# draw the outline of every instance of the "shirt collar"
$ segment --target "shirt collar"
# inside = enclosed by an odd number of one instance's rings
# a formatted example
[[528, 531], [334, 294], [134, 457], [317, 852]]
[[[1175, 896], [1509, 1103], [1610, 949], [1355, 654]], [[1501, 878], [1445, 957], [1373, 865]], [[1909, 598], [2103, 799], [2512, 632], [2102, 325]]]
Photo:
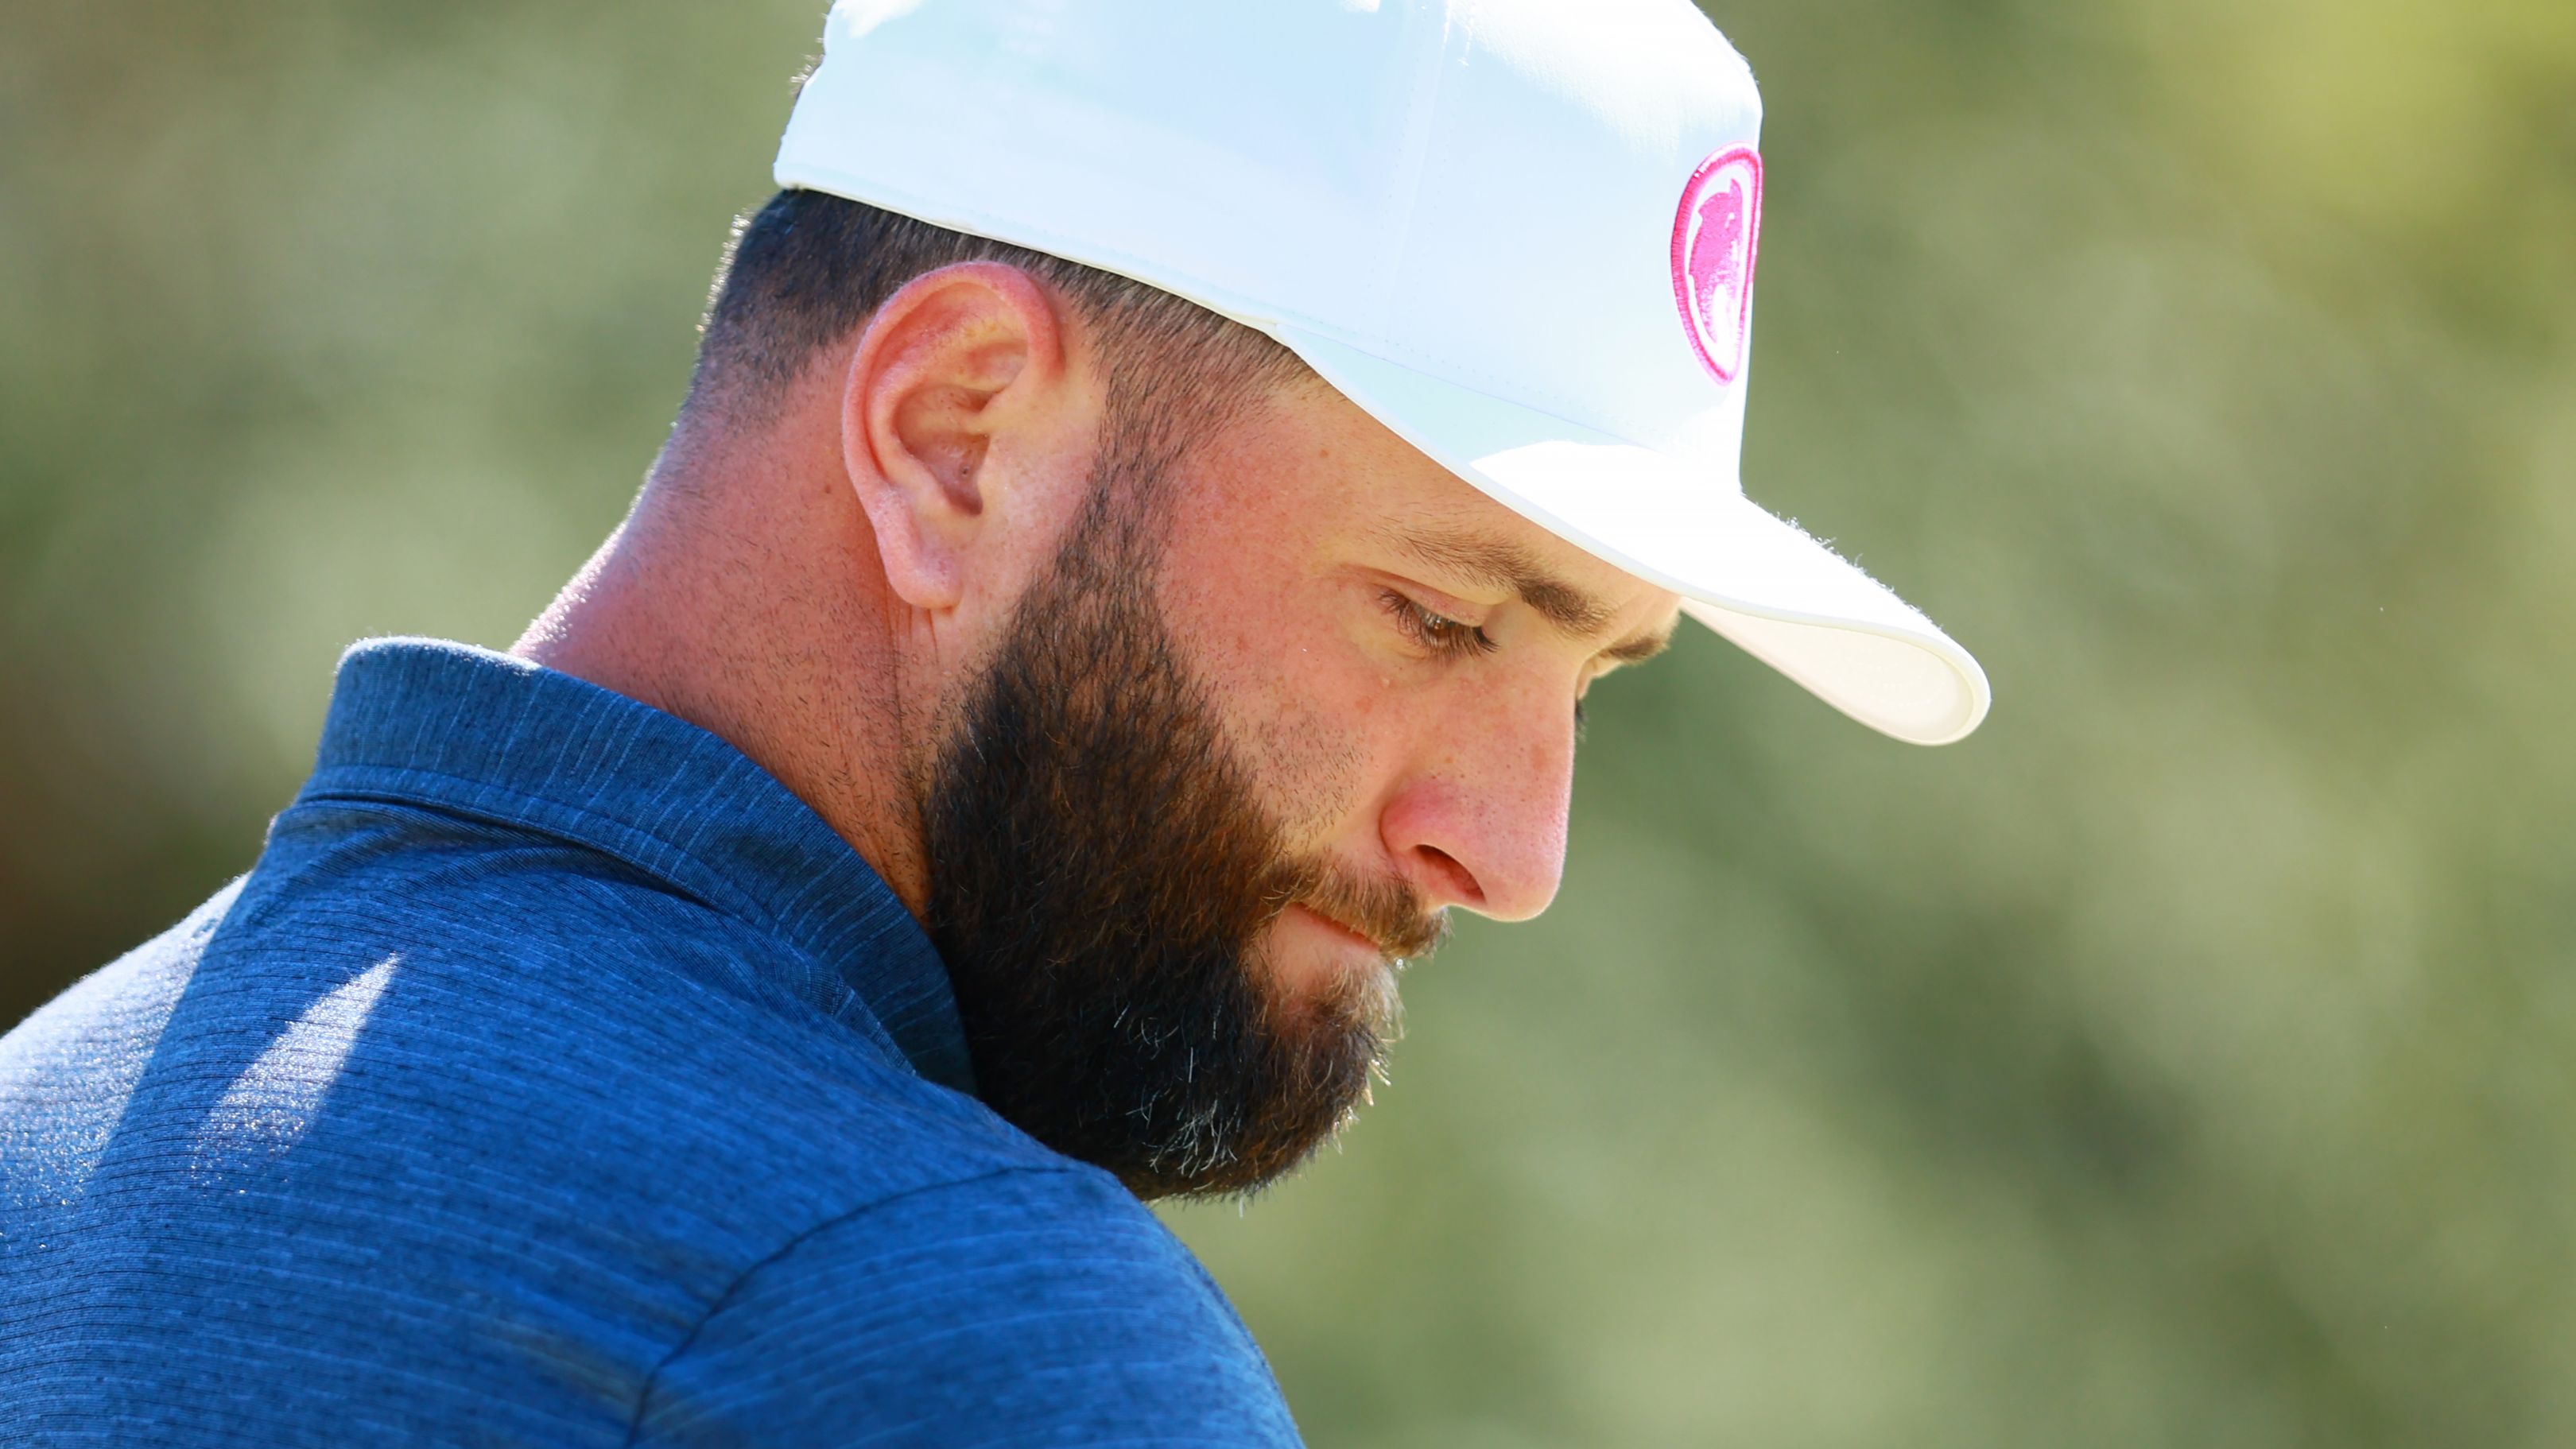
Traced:
[[860, 855], [784, 785], [717, 735], [623, 695], [510, 656], [442, 640], [384, 639], [360, 643], [343, 656], [306, 799], [355, 793], [398, 796], [540, 831], [599, 849], [789, 943], [840, 979], [927, 1081], [972, 1092], [970, 1061], [946, 970], [916, 921]]

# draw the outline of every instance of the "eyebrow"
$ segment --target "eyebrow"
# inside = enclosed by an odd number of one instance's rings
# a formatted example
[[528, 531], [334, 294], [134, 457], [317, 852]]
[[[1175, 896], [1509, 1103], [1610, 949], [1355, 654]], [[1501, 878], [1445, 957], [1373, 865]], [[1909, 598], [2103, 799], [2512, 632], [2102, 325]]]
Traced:
[[1671, 644], [1674, 630], [1668, 629], [1659, 634], [1643, 635], [1619, 642], [1602, 651], [1602, 656], [1622, 664], [1642, 663], [1663, 653]]
[[[1597, 638], [1610, 624], [1614, 611], [1587, 593], [1552, 576], [1527, 550], [1506, 542], [1453, 533], [1406, 530], [1392, 534], [1395, 545], [1421, 562], [1463, 580], [1512, 593], [1564, 634], [1582, 641]], [[1662, 652], [1670, 644], [1671, 630], [1659, 634], [1639, 635], [1602, 649], [1602, 656], [1621, 663], [1639, 663]]]

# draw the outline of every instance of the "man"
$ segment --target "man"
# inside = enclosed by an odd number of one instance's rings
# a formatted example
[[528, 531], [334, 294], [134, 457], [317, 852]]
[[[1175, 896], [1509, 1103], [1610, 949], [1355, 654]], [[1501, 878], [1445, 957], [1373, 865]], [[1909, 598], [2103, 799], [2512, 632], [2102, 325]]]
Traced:
[[1742, 499], [1735, 483], [1762, 183], [1750, 73], [1682, 3], [841, 3], [781, 147], [778, 196], [743, 226], [712, 304], [691, 394], [632, 514], [508, 656], [417, 640], [362, 644], [346, 657], [312, 777], [251, 872], [170, 932], [80, 984], [0, 1042], [0, 1391], [11, 1443], [1288, 1443], [1295, 1431], [1260, 1356], [1222, 1298], [1139, 1199], [1248, 1191], [1294, 1167], [1347, 1118], [1394, 1025], [1394, 966], [1435, 946], [1450, 908], [1526, 919], [1557, 887], [1581, 698], [1601, 675], [1654, 654], [1687, 611], [1880, 729], [1930, 743], [1973, 729], [1987, 692], [1969, 656], [1859, 571]]

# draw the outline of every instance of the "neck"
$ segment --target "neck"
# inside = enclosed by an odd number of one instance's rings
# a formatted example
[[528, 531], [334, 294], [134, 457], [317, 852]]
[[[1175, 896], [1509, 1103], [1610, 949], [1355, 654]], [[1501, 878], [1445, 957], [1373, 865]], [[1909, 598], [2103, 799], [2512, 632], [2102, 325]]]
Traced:
[[904, 702], [902, 609], [885, 586], [874, 537], [843, 472], [838, 435], [802, 436], [834, 409], [789, 408], [781, 425], [730, 430], [682, 420], [628, 518], [515, 644], [512, 653], [654, 706], [719, 735], [788, 786], [855, 848], [919, 917], [928, 887], [910, 742], [927, 737]]

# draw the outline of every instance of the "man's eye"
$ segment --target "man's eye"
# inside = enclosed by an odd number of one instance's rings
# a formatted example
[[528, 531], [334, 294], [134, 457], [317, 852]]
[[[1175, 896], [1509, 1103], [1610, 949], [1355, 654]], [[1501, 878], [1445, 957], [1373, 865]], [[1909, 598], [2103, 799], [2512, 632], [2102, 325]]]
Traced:
[[1471, 626], [1433, 612], [1401, 594], [1388, 592], [1386, 601], [1401, 630], [1418, 645], [1438, 654], [1458, 656], [1488, 653], [1496, 647], [1480, 626]]

